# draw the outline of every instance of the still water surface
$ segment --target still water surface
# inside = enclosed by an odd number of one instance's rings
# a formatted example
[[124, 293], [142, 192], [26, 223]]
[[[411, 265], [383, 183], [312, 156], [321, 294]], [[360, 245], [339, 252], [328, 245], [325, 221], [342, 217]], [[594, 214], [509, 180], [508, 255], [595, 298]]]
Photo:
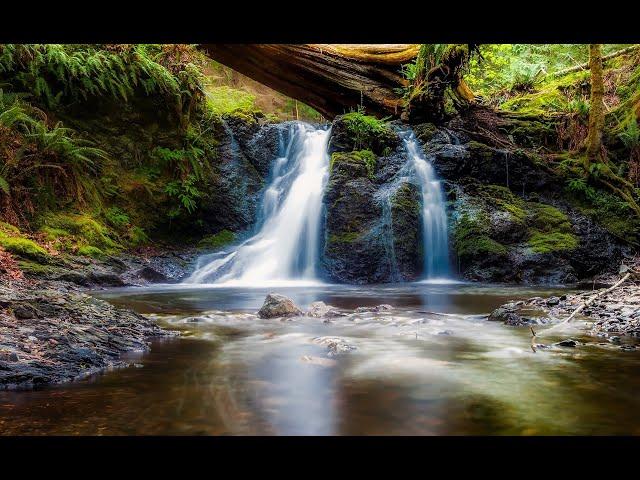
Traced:
[[[396, 435], [541, 434], [640, 434], [640, 353], [620, 351], [616, 345], [581, 334], [584, 324], [578, 323], [539, 340], [548, 344], [569, 337], [587, 342], [587, 346], [530, 351], [530, 331], [486, 321], [485, 314], [508, 300], [563, 292], [557, 290], [459, 284], [411, 284], [379, 287], [328, 286], [276, 289], [305, 307], [317, 299], [344, 309], [388, 303], [397, 308], [388, 312], [354, 314], [325, 323], [313, 317], [288, 321], [258, 319], [255, 314], [268, 290], [241, 288], [185, 288], [123, 289], [95, 293], [109, 301], [156, 317], [164, 326], [182, 331], [182, 337], [154, 341], [150, 353], [129, 355], [136, 365], [69, 384], [35, 391], [0, 392], [0, 434], [210, 435], [229, 434], [331, 435], [390, 434]], [[357, 350], [329, 357], [326, 343], [336, 336]]]

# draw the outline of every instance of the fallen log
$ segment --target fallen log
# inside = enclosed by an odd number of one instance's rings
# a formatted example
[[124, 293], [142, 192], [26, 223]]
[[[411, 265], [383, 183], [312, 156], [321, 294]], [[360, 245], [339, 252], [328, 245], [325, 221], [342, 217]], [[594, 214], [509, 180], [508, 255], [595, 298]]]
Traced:
[[[589, 62], [584, 63], [560, 70], [554, 73], [551, 77], [556, 78], [575, 72], [589, 69]], [[611, 59], [640, 49], [640, 45], [633, 45], [606, 55], [602, 56], [602, 61], [604, 62]]]
[[[199, 46], [211, 58], [267, 86], [314, 108], [328, 119], [361, 107], [369, 114], [381, 117], [400, 117], [407, 105], [405, 94], [410, 82], [402, 75], [402, 67], [417, 59], [422, 45], [416, 44], [343, 45], [339, 44], [204, 44]], [[458, 74], [463, 63], [468, 56], [469, 48], [451, 48], [441, 65], [437, 65], [428, 73], [427, 81], [434, 85], [430, 92], [410, 107], [422, 116], [428, 116], [430, 112], [435, 116], [441, 115], [444, 103], [444, 90], [450, 86], [459, 98], [472, 99], [473, 95]]]

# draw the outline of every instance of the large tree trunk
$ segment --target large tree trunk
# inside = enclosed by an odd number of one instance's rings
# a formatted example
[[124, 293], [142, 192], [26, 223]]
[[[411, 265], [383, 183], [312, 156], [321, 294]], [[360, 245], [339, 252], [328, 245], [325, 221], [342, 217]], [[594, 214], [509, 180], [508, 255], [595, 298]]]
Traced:
[[588, 125], [588, 135], [586, 141], [587, 150], [585, 160], [585, 167], [588, 172], [592, 162], [596, 162], [601, 159], [602, 145], [602, 139], [605, 117], [603, 66], [601, 44], [589, 44], [589, 50], [590, 54], [589, 59], [589, 66], [591, 74], [591, 84], [590, 105]]
[[[200, 46], [210, 57], [290, 97], [310, 105], [329, 119], [361, 106], [371, 115], [400, 117], [405, 105], [402, 89], [407, 87], [408, 83], [401, 73], [401, 67], [415, 59], [421, 49], [419, 44], [344, 45], [332, 44], [205, 44]], [[435, 70], [429, 74], [440, 79], [440, 84], [451, 84], [455, 89], [459, 89], [459, 79], [454, 80], [450, 73], [458, 69], [454, 67]]]

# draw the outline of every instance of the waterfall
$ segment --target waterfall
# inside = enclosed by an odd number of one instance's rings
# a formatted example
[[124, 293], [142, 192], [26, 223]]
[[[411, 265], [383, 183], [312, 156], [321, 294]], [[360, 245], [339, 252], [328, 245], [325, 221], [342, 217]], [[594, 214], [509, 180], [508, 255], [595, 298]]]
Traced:
[[199, 267], [185, 282], [198, 284], [210, 282], [251, 286], [298, 281], [314, 281], [317, 277], [323, 190], [328, 177], [329, 157], [327, 151], [330, 130], [297, 122], [292, 125], [288, 143], [281, 157], [276, 159], [272, 167], [269, 184], [263, 194], [257, 233], [230, 251], [221, 252]]
[[441, 183], [438, 179], [432, 166], [425, 156], [413, 132], [409, 130], [402, 133], [403, 138], [408, 158], [416, 179], [421, 188], [422, 194], [422, 221], [425, 262], [424, 267], [424, 278], [429, 279], [446, 278], [449, 274], [448, 239], [447, 230], [447, 219], [443, 192]]

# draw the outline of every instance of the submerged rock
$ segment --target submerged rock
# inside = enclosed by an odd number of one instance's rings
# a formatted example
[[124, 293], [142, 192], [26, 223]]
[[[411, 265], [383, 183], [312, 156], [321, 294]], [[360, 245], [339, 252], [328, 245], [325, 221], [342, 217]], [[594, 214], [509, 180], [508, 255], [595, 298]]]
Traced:
[[377, 312], [379, 312], [393, 310], [394, 307], [388, 304], [382, 304], [377, 306], [369, 307], [357, 307], [355, 310], [356, 313]]
[[575, 340], [571, 339], [566, 339], [561, 341], [554, 344], [555, 345], [563, 347], [568, 347], [573, 348], [577, 346], [578, 344], [579, 343]]
[[313, 343], [320, 345], [326, 346], [328, 351], [327, 356], [331, 357], [342, 354], [351, 352], [357, 350], [357, 347], [349, 343], [345, 340], [339, 337], [320, 337], [313, 340]]
[[293, 316], [302, 315], [303, 313], [301, 309], [295, 305], [295, 303], [289, 298], [283, 295], [273, 293], [269, 293], [266, 297], [262, 306], [258, 312], [258, 316], [263, 319], [272, 318]]

